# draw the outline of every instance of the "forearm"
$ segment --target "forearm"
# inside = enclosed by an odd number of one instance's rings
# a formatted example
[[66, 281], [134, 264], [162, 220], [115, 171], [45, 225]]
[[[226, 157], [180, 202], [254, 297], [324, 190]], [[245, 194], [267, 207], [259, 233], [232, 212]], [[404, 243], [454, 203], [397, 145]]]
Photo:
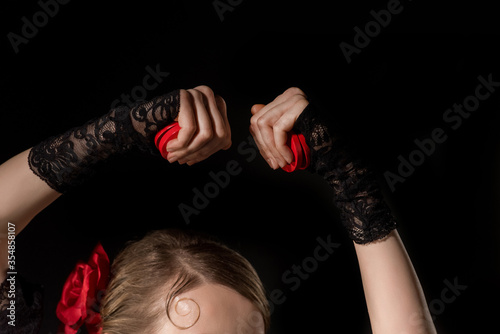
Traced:
[[100, 117], [58, 135], [45, 139], [30, 149], [17, 155], [0, 166], [0, 279], [4, 278], [7, 264], [7, 232], [8, 222], [15, 224], [16, 234], [24, 228], [32, 218], [61, 195], [73, 190], [88, 180], [109, 157], [126, 154], [132, 150], [139, 150], [159, 156], [153, 141], [157, 132], [177, 119], [181, 128], [174, 146], [169, 149], [177, 161], [190, 164], [201, 161], [222, 148], [229, 149], [231, 136], [224, 100], [220, 97], [215, 95], [209, 87], [201, 86], [188, 90], [176, 90], [130, 107], [122, 106], [117, 107]]
[[0, 269], [0, 282], [4, 280], [7, 263], [7, 227], [8, 222], [14, 223], [16, 227], [16, 235], [41, 211], [60, 196], [61, 194], [51, 188], [31, 171], [28, 164], [28, 159], [29, 149], [15, 156], [1, 165], [0, 166]]
[[348, 138], [337, 136], [333, 126], [334, 122], [330, 120], [310, 103], [299, 117], [296, 124], [300, 132], [304, 134], [311, 150], [311, 169], [322, 177], [332, 187], [334, 194], [334, 202], [339, 210], [341, 220], [354, 243], [361, 271], [365, 294], [374, 334], [429, 334], [435, 332], [420, 284], [410, 259], [396, 230], [397, 222], [385, 200], [374, 169], [354, 148], [352, 141]]
[[[277, 155], [276, 140], [279, 136], [279, 129], [288, 129], [292, 128], [303, 135], [310, 150], [310, 165], [308, 170], [321, 176], [333, 188], [334, 202], [339, 211], [341, 220], [349, 236], [354, 242], [360, 266], [373, 332], [377, 334], [403, 334], [420, 333], [429, 334], [435, 332], [421, 287], [410, 260], [396, 230], [397, 223], [384, 199], [375, 171], [354, 148], [353, 141], [346, 137], [339, 136], [334, 126], [336, 122], [306, 100], [305, 94], [296, 88], [286, 91], [265, 107], [254, 106], [251, 129], [259, 149], [267, 159], [276, 159]], [[271, 167], [276, 168], [276, 163], [270, 162]]]
[[410, 259], [397, 231], [393, 230], [384, 240], [364, 245], [354, 243], [361, 273], [366, 300], [372, 328], [374, 334], [403, 334], [425, 334], [436, 333], [421, 286]]

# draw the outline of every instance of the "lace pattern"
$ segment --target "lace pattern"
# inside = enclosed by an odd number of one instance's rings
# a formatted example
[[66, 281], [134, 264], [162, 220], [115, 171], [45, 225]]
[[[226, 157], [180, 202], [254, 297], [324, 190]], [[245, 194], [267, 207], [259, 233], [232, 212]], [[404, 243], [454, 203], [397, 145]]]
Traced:
[[334, 202], [339, 209], [342, 222], [352, 240], [359, 244], [364, 244], [384, 238], [391, 231], [396, 228], [396, 222], [385, 202], [375, 175], [371, 169], [358, 157], [353, 153], [345, 139], [333, 137], [330, 133], [329, 122], [310, 103], [299, 117], [296, 123], [296, 127], [305, 137], [307, 143], [311, 149], [311, 164], [309, 169], [324, 178], [334, 191]]
[[157, 132], [175, 120], [179, 112], [180, 106], [180, 94], [179, 89], [168, 94], [155, 98], [148, 102], [140, 103], [131, 109], [130, 114], [133, 127], [139, 135], [143, 143], [140, 148], [149, 151], [150, 147], [154, 147], [154, 137]]
[[108, 114], [88, 122], [82, 126], [74, 128], [58, 136], [52, 137], [40, 143], [32, 148], [29, 154], [28, 161], [30, 169], [53, 189], [61, 193], [65, 193], [81, 184], [94, 174], [96, 164], [105, 160], [111, 155], [124, 153], [135, 147], [155, 155], [153, 139], [156, 132], [173, 121], [179, 112], [180, 102], [180, 95], [178, 90], [146, 102], [138, 103], [131, 108], [123, 106], [111, 110]]
[[11, 284], [7, 279], [0, 284], [0, 325], [1, 333], [10, 334], [34, 334], [38, 332], [40, 328], [42, 319], [42, 293], [39, 286], [34, 285], [27, 282], [17, 274], [15, 284], [15, 326], [11, 326], [8, 322], [12, 320], [8, 317], [10, 313], [9, 307], [11, 299], [8, 294], [11, 294]]

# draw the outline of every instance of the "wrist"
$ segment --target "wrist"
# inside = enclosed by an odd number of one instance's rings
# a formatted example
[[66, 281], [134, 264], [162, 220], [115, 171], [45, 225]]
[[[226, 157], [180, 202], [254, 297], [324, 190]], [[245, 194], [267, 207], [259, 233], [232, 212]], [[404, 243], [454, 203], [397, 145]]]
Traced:
[[351, 239], [358, 244], [363, 244], [384, 238], [396, 227], [396, 223], [390, 211], [383, 198], [381, 190], [374, 172], [362, 158], [361, 155], [357, 154], [347, 139], [338, 135], [329, 119], [310, 103], [298, 118], [296, 124], [297, 130], [304, 135], [311, 152], [311, 163], [309, 170], [321, 176], [334, 189], [334, 202], [340, 212], [340, 218]]
[[176, 90], [171, 92], [133, 106], [128, 113], [132, 136], [137, 139], [135, 143], [139, 149], [147, 151], [151, 153], [156, 152], [154, 149], [154, 138], [155, 134], [176, 120], [180, 107], [180, 90]]

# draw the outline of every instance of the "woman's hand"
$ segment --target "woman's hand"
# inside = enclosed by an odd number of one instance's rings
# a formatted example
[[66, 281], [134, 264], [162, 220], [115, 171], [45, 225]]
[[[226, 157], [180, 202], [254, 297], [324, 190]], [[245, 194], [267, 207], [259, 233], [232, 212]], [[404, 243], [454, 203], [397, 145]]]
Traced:
[[261, 154], [268, 163], [272, 169], [276, 169], [285, 166], [293, 161], [293, 154], [286, 144], [288, 131], [291, 131], [296, 121], [299, 116], [309, 103], [304, 92], [298, 88], [294, 87], [288, 89], [273, 101], [267, 105], [257, 104], [251, 108], [252, 115], [251, 120], [250, 131], [259, 149]]
[[168, 161], [172, 163], [176, 161], [181, 164], [185, 163], [189, 165], [202, 161], [221, 149], [227, 150], [231, 145], [231, 131], [227, 115], [226, 104], [222, 97], [215, 95], [213, 91], [207, 86], [199, 86], [192, 89], [184, 90], [180, 90], [180, 107], [177, 121], [179, 122], [180, 130], [177, 139], [172, 140], [167, 144], [168, 157]]

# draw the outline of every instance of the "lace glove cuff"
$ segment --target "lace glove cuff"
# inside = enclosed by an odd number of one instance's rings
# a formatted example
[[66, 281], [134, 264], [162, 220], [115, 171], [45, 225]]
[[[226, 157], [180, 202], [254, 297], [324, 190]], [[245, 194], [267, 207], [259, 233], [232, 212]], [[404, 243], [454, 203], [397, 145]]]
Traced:
[[83, 183], [94, 173], [96, 164], [105, 160], [112, 155], [124, 153], [134, 148], [157, 155], [154, 145], [154, 137], [157, 132], [170, 123], [177, 117], [180, 105], [180, 94], [178, 90], [170, 93], [136, 105], [130, 108], [125, 106], [118, 107], [101, 117], [88, 122], [82, 126], [74, 128], [58, 136], [52, 137], [40, 143], [32, 148], [29, 154], [28, 161], [30, 169], [53, 189], [61, 193], [65, 193], [69, 190]]
[[334, 191], [334, 202], [339, 209], [342, 222], [347, 231], [350, 238], [360, 245], [384, 238], [396, 227], [396, 222], [384, 200], [381, 190], [374, 173], [360, 157], [353, 153], [345, 139], [334, 137], [331, 122], [310, 103], [298, 118], [295, 124], [296, 129], [304, 135], [307, 144], [311, 150], [311, 164], [308, 169], [324, 178]]

